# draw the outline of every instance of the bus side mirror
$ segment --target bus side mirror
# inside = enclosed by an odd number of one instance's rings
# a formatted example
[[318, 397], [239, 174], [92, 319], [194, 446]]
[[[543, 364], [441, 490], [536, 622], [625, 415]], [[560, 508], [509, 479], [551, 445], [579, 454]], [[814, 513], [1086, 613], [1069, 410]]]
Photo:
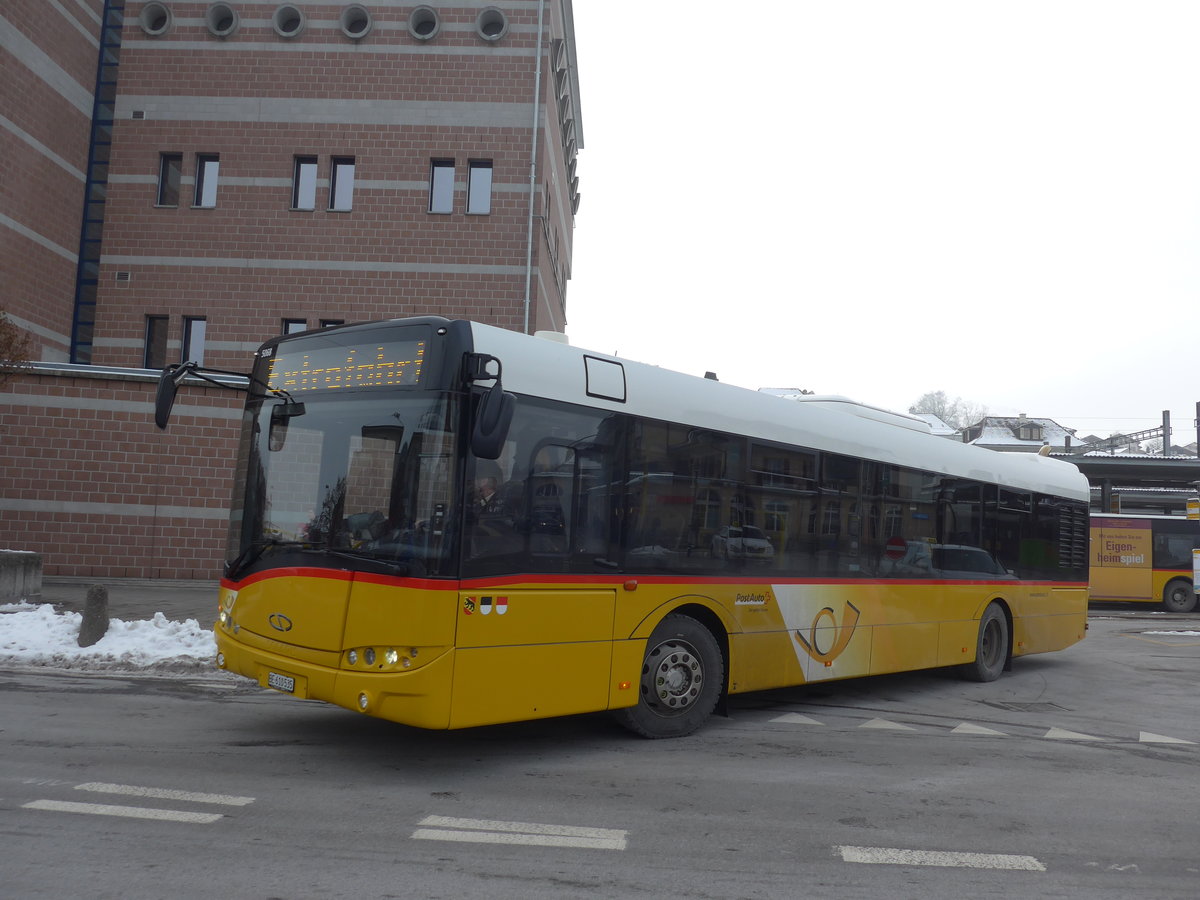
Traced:
[[482, 459], [498, 459], [505, 443], [516, 405], [515, 395], [504, 392], [498, 378], [495, 384], [481, 397], [475, 413], [471, 442], [471, 449], [475, 456]]
[[191, 370], [195, 368], [195, 363], [184, 363], [182, 364], [172, 364], [163, 369], [158, 382], [155, 401], [155, 423], [159, 429], [165, 429], [169, 420], [179, 385]]

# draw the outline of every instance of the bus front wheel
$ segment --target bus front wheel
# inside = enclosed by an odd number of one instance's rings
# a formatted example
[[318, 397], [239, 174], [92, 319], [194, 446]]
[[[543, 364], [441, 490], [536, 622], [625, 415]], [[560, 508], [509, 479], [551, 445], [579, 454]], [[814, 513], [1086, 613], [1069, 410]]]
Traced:
[[991, 682], [1000, 677], [1008, 660], [1009, 644], [1009, 625], [1004, 612], [998, 604], [992, 603], [986, 609], [980, 620], [975, 661], [961, 666], [960, 673], [968, 680], [980, 682]]
[[1184, 613], [1193, 611], [1197, 605], [1197, 598], [1192, 582], [1182, 579], [1172, 579], [1164, 588], [1162, 603], [1165, 610], [1169, 612]]
[[615, 711], [618, 721], [633, 732], [648, 738], [680, 737], [693, 733], [709, 718], [720, 696], [724, 677], [724, 664], [722, 654], [715, 638], [700, 622], [686, 615], [670, 614], [655, 628], [648, 641], [639, 683], [639, 699], [636, 705]]

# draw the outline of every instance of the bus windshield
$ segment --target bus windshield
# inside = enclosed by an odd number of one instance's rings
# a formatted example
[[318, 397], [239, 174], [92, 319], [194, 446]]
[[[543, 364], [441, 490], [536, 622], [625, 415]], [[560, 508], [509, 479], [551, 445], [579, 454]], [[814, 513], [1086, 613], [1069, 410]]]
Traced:
[[416, 575], [450, 574], [452, 530], [448, 527], [455, 496], [455, 430], [457, 399], [449, 394], [416, 392], [386, 396], [356, 396], [352, 404], [343, 397], [306, 397], [304, 405], [284, 403], [272, 398], [250, 402], [234, 496], [244, 498], [243, 507], [233, 509], [226, 565], [227, 576], [239, 577], [253, 570], [260, 558], [272, 565], [345, 565], [345, 556], [379, 564], [384, 570]]

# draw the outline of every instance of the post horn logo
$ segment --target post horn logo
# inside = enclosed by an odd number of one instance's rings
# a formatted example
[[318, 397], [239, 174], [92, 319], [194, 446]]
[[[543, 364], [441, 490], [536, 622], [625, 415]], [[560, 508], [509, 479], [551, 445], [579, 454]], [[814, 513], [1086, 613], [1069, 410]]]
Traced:
[[[794, 634], [795, 639], [813, 660], [829, 665], [844, 652], [849, 643], [861, 615], [860, 611], [852, 604], [847, 601], [841, 626], [836, 625], [836, 617], [832, 608], [826, 607], [817, 612], [809, 631], [808, 639], [799, 629]], [[820, 638], [818, 632], [821, 627]]]
[[272, 628], [280, 632], [287, 632], [293, 629], [293, 621], [288, 617], [280, 613], [273, 613], [268, 618], [268, 622]]

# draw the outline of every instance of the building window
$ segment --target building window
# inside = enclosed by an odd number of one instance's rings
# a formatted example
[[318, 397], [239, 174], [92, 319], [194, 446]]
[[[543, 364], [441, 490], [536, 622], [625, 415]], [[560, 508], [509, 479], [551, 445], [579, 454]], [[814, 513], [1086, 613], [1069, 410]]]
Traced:
[[407, 25], [409, 32], [415, 39], [424, 41], [434, 38], [440, 29], [440, 22], [437, 12], [428, 6], [418, 6], [410, 12]]
[[167, 366], [167, 340], [169, 321], [169, 316], [146, 316], [146, 324], [143, 367], [149, 369], [161, 369]]
[[345, 319], [320, 319], [320, 327], [323, 328], [338, 326], [345, 324]]
[[173, 23], [173, 16], [169, 7], [160, 2], [149, 2], [143, 6], [139, 16], [139, 22], [142, 29], [147, 35], [156, 37], [167, 33]]
[[183, 362], [191, 361], [200, 364], [204, 364], [206, 329], [206, 319], [202, 317], [184, 317], [182, 358]]
[[1018, 429], [1018, 435], [1019, 439], [1028, 441], [1037, 440], [1042, 440], [1042, 426], [1038, 424], [1021, 424]]
[[276, 33], [283, 38], [288, 39], [298, 36], [305, 28], [306, 18], [303, 12], [294, 4], [284, 4], [277, 8], [272, 17], [272, 24]]
[[158, 206], [177, 207], [179, 202], [180, 187], [182, 164], [182, 154], [176, 153], [162, 153], [160, 157], [160, 170], [159, 174], [157, 198], [156, 202]]
[[317, 158], [313, 156], [297, 156], [295, 159], [292, 198], [292, 208], [299, 210], [315, 210], [317, 179]]
[[308, 328], [306, 319], [290, 319], [286, 318], [282, 320], [282, 334], [287, 335], [305, 331]]
[[342, 10], [339, 21], [343, 33], [352, 40], [360, 40], [368, 35], [373, 27], [373, 18], [370, 12], [360, 4], [351, 4]]
[[351, 157], [333, 157], [332, 162], [330, 189], [330, 210], [341, 211], [348, 211], [352, 208], [355, 168], [355, 159]]
[[431, 164], [429, 203], [429, 213], [449, 213], [453, 212], [454, 160], [434, 159]]
[[503, 12], [495, 7], [487, 7], [479, 13], [476, 19], [475, 28], [476, 32], [481, 39], [490, 42], [498, 41], [507, 34], [509, 26], [507, 18]]
[[197, 154], [194, 207], [216, 207], [219, 161], [219, 156], [215, 154]]
[[467, 214], [489, 214], [491, 210], [492, 178], [492, 160], [469, 160], [467, 208]]
[[211, 34], [217, 37], [228, 37], [236, 32], [240, 23], [240, 17], [236, 10], [227, 3], [220, 2], [210, 5], [205, 14], [205, 23]]

